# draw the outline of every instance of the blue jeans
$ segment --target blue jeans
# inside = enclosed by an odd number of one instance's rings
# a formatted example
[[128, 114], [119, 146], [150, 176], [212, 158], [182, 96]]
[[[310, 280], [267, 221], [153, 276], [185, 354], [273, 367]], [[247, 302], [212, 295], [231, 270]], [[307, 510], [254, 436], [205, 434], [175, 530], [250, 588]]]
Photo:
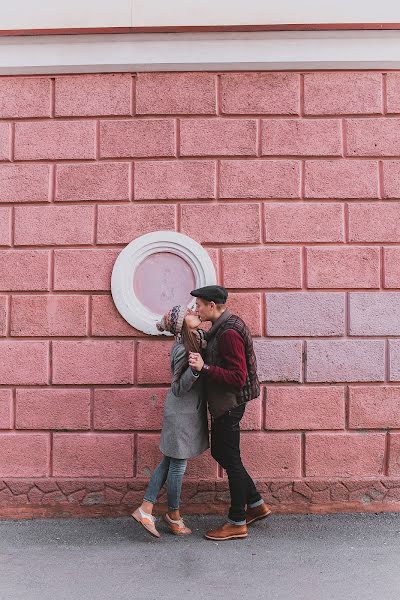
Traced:
[[144, 500], [155, 504], [158, 495], [161, 489], [167, 480], [167, 488], [168, 510], [178, 510], [180, 503], [180, 499], [183, 477], [186, 470], [187, 463], [187, 459], [179, 459], [165, 456], [154, 471], [150, 479], [144, 498]]

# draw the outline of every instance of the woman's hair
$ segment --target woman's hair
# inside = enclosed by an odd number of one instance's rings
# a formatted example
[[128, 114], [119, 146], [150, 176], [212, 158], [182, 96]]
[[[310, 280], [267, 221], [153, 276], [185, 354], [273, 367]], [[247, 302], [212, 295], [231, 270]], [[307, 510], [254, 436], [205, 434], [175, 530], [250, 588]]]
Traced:
[[194, 352], [202, 354], [202, 349], [201, 336], [195, 331], [190, 330], [185, 320], [183, 322], [180, 341], [183, 344], [186, 351], [186, 359], [182, 366], [181, 370], [179, 372], [176, 376], [176, 380], [180, 378], [189, 365], [188, 356], [189, 358], [189, 352]]

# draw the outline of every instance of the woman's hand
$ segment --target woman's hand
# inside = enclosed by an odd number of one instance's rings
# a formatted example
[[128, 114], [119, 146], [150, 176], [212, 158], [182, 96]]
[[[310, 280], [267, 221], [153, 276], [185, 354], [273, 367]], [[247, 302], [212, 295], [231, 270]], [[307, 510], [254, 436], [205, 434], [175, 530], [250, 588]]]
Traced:
[[189, 366], [194, 370], [198, 372], [202, 370], [204, 363], [203, 359], [199, 353], [190, 352], [189, 355]]

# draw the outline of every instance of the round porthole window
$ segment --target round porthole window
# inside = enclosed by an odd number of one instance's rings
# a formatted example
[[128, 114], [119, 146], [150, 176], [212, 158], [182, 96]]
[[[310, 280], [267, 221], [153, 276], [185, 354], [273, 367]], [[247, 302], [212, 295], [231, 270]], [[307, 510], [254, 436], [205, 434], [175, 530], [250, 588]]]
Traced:
[[125, 320], [135, 328], [147, 334], [160, 335], [155, 324], [167, 310], [177, 304], [193, 306], [194, 299], [189, 292], [196, 288], [217, 283], [214, 266], [206, 250], [194, 240], [185, 235], [169, 231], [156, 231], [142, 236], [129, 243], [118, 256], [113, 269], [111, 281], [111, 292], [116, 307]]

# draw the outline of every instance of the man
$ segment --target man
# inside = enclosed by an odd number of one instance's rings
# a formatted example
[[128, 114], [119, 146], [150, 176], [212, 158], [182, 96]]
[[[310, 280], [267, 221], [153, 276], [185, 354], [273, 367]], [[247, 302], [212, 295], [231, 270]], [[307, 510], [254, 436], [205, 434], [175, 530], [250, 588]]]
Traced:
[[211, 455], [226, 471], [228, 476], [231, 501], [227, 522], [217, 529], [208, 532], [205, 538], [219, 541], [248, 537], [247, 525], [268, 516], [271, 511], [257, 491], [254, 483], [242, 463], [240, 453], [240, 421], [245, 411], [246, 402], [259, 396], [260, 387], [257, 375], [257, 367], [251, 335], [248, 328], [241, 318], [231, 313], [225, 306], [228, 296], [227, 290], [220, 286], [208, 286], [191, 291], [191, 295], [196, 297], [196, 310], [201, 321], [211, 321], [213, 325], [206, 335], [207, 343], [205, 362], [199, 353], [190, 353], [189, 363], [193, 370], [200, 372], [204, 378], [208, 406], [212, 417], [211, 438]]

